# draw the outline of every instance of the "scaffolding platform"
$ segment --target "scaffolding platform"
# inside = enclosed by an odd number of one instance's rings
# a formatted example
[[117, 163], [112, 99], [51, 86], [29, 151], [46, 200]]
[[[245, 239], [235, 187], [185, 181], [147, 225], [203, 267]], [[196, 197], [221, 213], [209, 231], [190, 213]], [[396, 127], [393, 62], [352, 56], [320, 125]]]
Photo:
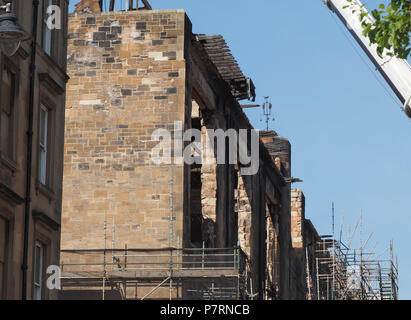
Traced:
[[333, 239], [332, 236], [324, 236], [316, 243], [315, 258], [315, 266], [308, 266], [309, 269], [314, 268], [315, 272], [315, 278], [313, 282], [309, 280], [311, 296], [309, 298], [314, 300], [398, 300], [398, 265], [394, 263], [393, 244], [390, 245], [391, 256], [390, 259], [376, 259], [373, 252], [365, 252], [362, 247], [355, 249], [346, 245], [341, 241]]
[[[75, 293], [79, 296], [87, 296], [86, 291], [90, 292], [89, 298], [98, 296], [97, 292], [101, 292], [101, 298], [114, 297], [125, 299], [147, 299], [151, 298], [190, 299], [242, 299], [247, 272], [244, 253], [238, 248], [219, 249], [201, 248], [180, 249], [174, 248], [166, 248], [164, 249], [66, 250], [61, 250], [61, 292], [63, 297]], [[113, 295], [113, 290], [117, 293]]]

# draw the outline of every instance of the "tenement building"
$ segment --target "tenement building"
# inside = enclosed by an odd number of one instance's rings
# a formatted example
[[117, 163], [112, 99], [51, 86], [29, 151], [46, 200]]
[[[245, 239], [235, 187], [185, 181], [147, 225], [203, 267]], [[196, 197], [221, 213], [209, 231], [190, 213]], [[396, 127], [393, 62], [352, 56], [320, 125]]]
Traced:
[[[11, 11], [17, 15], [17, 26], [27, 34], [26, 40], [21, 42], [1, 42], [0, 47], [0, 99], [1, 103], [0, 122], [0, 293], [0, 299], [54, 299], [57, 292], [48, 290], [46, 286], [47, 268], [51, 265], [59, 265], [60, 229], [62, 197], [63, 151], [65, 111], [66, 60], [66, 43], [68, 0], [42, 0], [38, 1], [18, 0], [12, 2]], [[57, 29], [49, 28], [46, 22], [49, 16], [47, 10], [51, 4], [57, 5], [61, 11], [52, 10], [61, 21]]]
[[[272, 132], [263, 133], [253, 141], [254, 131], [240, 104], [241, 99], [255, 100], [255, 88], [251, 79], [244, 75], [221, 35], [193, 34], [191, 22], [183, 10], [152, 10], [146, 0], [142, 8], [131, 7], [124, 11], [102, 11], [97, 3], [82, 1], [69, 19], [68, 50], [68, 75], [64, 160], [63, 210], [61, 247], [62, 299], [142, 299], [161, 298], [184, 299], [279, 299], [305, 298], [304, 262], [297, 263], [295, 250], [298, 236], [293, 240], [291, 230], [291, 143]], [[183, 161], [183, 150], [188, 147], [190, 158], [198, 158], [200, 141], [212, 150], [206, 161]], [[165, 161], [159, 162], [153, 156], [159, 145], [165, 146], [158, 154]], [[238, 156], [229, 161], [232, 147], [237, 148]], [[257, 154], [257, 161], [248, 165], [244, 159], [251, 158]], [[219, 142], [213, 132], [227, 134]], [[190, 129], [196, 129], [197, 137], [190, 136]]]

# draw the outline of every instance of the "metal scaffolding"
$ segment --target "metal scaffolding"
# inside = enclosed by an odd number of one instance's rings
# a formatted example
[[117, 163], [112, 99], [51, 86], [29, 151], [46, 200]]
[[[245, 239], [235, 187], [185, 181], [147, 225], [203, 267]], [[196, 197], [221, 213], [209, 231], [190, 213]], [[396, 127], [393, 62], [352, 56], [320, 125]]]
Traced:
[[246, 293], [246, 272], [245, 256], [239, 248], [220, 249], [196, 248], [187, 249], [167, 248], [165, 249], [146, 249], [66, 250], [62, 251], [61, 268], [62, 274], [61, 278], [62, 292], [73, 292], [86, 294], [87, 291], [96, 293], [100, 291], [102, 299], [146, 299], [150, 298], [191, 299], [242, 299]]
[[[390, 247], [391, 254], [389, 259], [377, 259], [373, 252], [364, 252], [362, 247], [355, 249], [344, 244], [341, 240], [337, 240], [330, 236], [322, 236], [320, 241], [316, 242], [315, 259], [315, 266], [308, 265], [307, 268], [313, 268], [316, 281], [306, 281], [310, 284], [309, 291], [312, 299], [321, 300], [398, 300], [398, 265], [394, 261], [393, 246], [391, 242]], [[311, 273], [307, 271], [307, 276]]]

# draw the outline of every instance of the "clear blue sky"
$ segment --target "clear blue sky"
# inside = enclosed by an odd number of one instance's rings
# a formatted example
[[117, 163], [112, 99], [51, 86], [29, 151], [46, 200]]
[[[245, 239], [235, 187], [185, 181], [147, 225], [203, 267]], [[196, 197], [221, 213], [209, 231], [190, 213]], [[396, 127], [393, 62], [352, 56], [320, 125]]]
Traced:
[[[339, 21], [331, 15], [321, 0], [274, 1], [270, 0], [247, 1], [235, 0], [150, 0], [153, 9], [185, 9], [192, 22], [194, 33], [220, 34], [224, 36], [245, 74], [252, 78], [257, 88], [257, 103], [262, 103], [265, 95], [270, 95], [276, 119], [270, 127], [292, 142], [292, 175], [305, 181], [294, 186], [303, 188], [306, 198], [306, 217], [311, 219], [321, 234], [331, 234], [331, 203], [335, 201], [337, 230], [340, 225], [341, 216], [344, 211], [344, 236], [348, 235], [348, 225], [353, 229], [363, 209], [363, 240], [375, 232], [367, 247], [371, 249], [378, 240], [376, 252], [381, 252], [394, 240], [395, 251], [398, 256], [400, 276], [400, 299], [411, 299], [411, 255], [410, 244], [411, 138], [411, 123], [400, 110], [400, 104], [380, 76], [376, 74], [368, 59], [345, 31]], [[260, 122], [260, 109], [246, 112], [254, 126], [259, 129], [264, 129], [264, 122]], [[367, 0], [368, 10], [387, 0]], [[359, 54], [353, 49], [353, 43]], [[359, 232], [355, 240], [359, 241]], [[71, 6], [78, 1], [71, 1]]]

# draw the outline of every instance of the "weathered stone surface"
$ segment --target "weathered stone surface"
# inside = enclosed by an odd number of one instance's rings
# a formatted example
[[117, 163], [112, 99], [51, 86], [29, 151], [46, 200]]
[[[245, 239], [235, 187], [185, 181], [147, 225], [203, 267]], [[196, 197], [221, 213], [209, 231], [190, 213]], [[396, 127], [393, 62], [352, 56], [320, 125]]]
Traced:
[[[33, 299], [34, 290], [35, 248], [37, 241], [43, 245], [45, 253], [43, 263], [44, 271], [42, 275], [44, 280], [41, 299], [56, 299], [57, 290], [49, 290], [46, 286], [46, 268], [50, 265], [59, 265], [60, 230], [62, 197], [65, 88], [67, 78], [66, 71], [67, 52], [65, 42], [67, 38], [66, 24], [62, 23], [61, 28], [52, 31], [52, 49], [50, 53], [46, 53], [41, 44], [36, 47], [37, 55], [35, 61], [33, 115], [32, 149], [31, 171], [29, 180], [27, 176], [29, 118], [31, 71], [32, 58], [30, 41], [22, 43], [17, 52], [9, 57], [4, 47], [0, 48], [0, 60], [2, 79], [0, 86], [0, 94], [2, 103], [0, 145], [0, 294], [0, 300], [22, 300], [23, 275], [22, 266], [25, 255], [27, 259], [26, 272], [26, 300]], [[40, 183], [40, 141], [39, 116], [41, 106], [49, 108], [49, 119], [47, 149], [46, 180]], [[33, 36], [33, 2], [20, 1], [9, 1], [12, 5], [12, 11], [18, 18], [18, 25], [26, 32], [31, 40]], [[61, 1], [61, 16], [63, 22], [67, 20], [67, 1]], [[7, 91], [12, 101], [9, 108], [5, 108], [5, 98]], [[43, 7], [40, 1], [39, 26], [42, 22], [41, 13]], [[64, 157], [68, 159], [75, 154], [67, 152]], [[26, 195], [28, 179], [30, 186], [30, 193]], [[24, 250], [24, 243], [27, 234], [27, 251]], [[73, 46], [84, 45], [84, 43], [73, 42]], [[26, 212], [25, 200], [30, 202]], [[26, 222], [28, 227], [26, 235], [25, 230]], [[14, 73], [14, 77], [5, 75]]]
[[303, 230], [304, 226], [303, 226], [305, 218], [305, 197], [301, 189], [291, 189], [291, 229], [292, 243], [294, 248], [303, 248]]
[[[251, 223], [252, 217], [251, 200], [246, 191], [246, 186], [244, 181], [244, 177], [238, 171], [238, 188], [236, 191], [236, 197], [238, 205], [237, 209], [238, 219], [238, 239], [241, 249], [246, 253], [248, 257], [251, 257]], [[251, 194], [251, 192], [248, 193]]]
[[[70, 77], [67, 87], [68, 95], [66, 114], [66, 127], [62, 240], [62, 249], [101, 249], [104, 245], [104, 221], [106, 216], [110, 229], [115, 218], [116, 228], [115, 245], [119, 248], [130, 247], [160, 248], [169, 246], [170, 184], [170, 165], [153, 165], [150, 155], [152, 148], [159, 143], [151, 140], [152, 131], [160, 127], [173, 128], [174, 121], [185, 121], [185, 72], [184, 50], [186, 17], [183, 11], [163, 10], [158, 11], [114, 12], [97, 13], [91, 18], [83, 14], [71, 15], [69, 24], [70, 28], [68, 72]], [[178, 238], [182, 239], [183, 203], [183, 165], [173, 165], [173, 186], [174, 246]], [[173, 26], [176, 38], [163, 38], [169, 31], [167, 26]], [[152, 19], [153, 15], [158, 15], [159, 19]]]

